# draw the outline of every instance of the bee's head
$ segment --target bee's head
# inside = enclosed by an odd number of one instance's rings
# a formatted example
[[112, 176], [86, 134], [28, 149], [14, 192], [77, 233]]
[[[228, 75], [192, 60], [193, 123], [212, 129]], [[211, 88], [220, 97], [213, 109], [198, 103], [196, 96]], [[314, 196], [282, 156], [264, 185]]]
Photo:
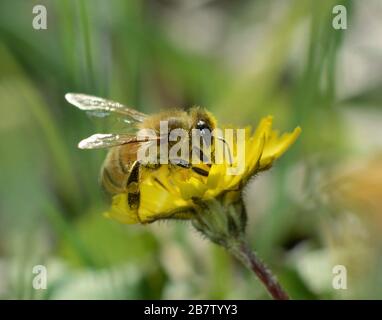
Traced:
[[189, 129], [196, 129], [200, 131], [201, 136], [208, 134], [209, 134], [215, 129], [216, 125], [216, 121], [212, 114], [204, 109], [199, 107], [194, 107], [190, 109], [189, 113], [191, 121], [191, 128]]

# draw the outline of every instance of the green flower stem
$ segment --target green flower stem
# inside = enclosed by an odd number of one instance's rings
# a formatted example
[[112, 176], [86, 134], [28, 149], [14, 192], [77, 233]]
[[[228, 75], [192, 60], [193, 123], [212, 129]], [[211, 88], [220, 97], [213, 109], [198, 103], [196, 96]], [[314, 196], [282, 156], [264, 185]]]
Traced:
[[261, 260], [257, 256], [254, 251], [252, 251], [248, 244], [245, 240], [240, 240], [236, 245], [225, 248], [230, 252], [240, 261], [247, 267], [254, 272], [266, 288], [269, 294], [276, 300], [289, 300], [289, 296], [287, 294], [283, 289], [279, 283], [276, 278]]
[[271, 296], [277, 300], [288, 300], [289, 297], [278, 282], [276, 278], [251, 249], [245, 239], [245, 229], [247, 216], [241, 196], [238, 201], [228, 202], [227, 197], [223, 198], [200, 202], [194, 199], [194, 201], [197, 206], [197, 214], [192, 222], [194, 227], [211, 241], [223, 247], [228, 251], [252, 271], [254, 272], [264, 285]]

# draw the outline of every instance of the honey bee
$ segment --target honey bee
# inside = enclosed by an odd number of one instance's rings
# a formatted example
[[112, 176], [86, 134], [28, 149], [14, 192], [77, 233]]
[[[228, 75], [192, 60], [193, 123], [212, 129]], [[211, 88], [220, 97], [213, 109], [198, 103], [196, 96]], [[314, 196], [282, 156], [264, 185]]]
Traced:
[[[168, 142], [168, 136], [161, 135], [160, 130], [160, 125], [161, 121], [167, 121], [168, 125], [168, 132], [174, 129], [184, 129], [191, 137], [191, 131], [195, 129], [199, 130], [201, 138], [206, 137], [216, 128], [216, 123], [214, 118], [211, 113], [200, 107], [193, 107], [189, 111], [177, 110], [163, 112], [152, 115], [148, 115], [131, 108], [127, 107], [122, 104], [102, 98], [84, 94], [68, 93], [64, 96], [68, 102], [82, 110], [98, 116], [106, 117], [113, 115], [120, 119], [133, 129], [135, 133], [121, 133], [95, 134], [81, 141], [78, 145], [80, 149], [89, 149], [110, 148], [101, 170], [100, 180], [104, 189], [111, 194], [127, 193], [127, 199], [129, 207], [134, 209], [139, 207], [140, 199], [140, 194], [139, 185], [141, 177], [140, 173], [142, 166], [154, 170], [158, 168], [161, 164], [143, 164], [137, 157], [137, 152], [140, 146], [145, 143], [155, 143], [158, 145], [166, 138]], [[190, 161], [183, 159], [179, 159], [174, 162], [174, 158], [168, 165], [184, 169], [188, 169], [192, 170], [198, 174], [204, 176], [208, 176], [208, 168], [204, 169], [199, 166], [193, 166]], [[147, 128], [153, 130], [157, 133], [157, 137], [143, 140], [136, 135], [137, 130]], [[200, 150], [200, 157], [204, 156]], [[210, 140], [212, 145], [214, 140]], [[212, 165], [209, 162], [208, 167]]]

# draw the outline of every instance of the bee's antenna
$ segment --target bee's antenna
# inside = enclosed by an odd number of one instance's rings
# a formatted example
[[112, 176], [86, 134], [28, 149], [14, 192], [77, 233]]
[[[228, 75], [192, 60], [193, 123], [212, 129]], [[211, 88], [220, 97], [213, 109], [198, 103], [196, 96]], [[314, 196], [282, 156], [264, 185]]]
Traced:
[[225, 147], [227, 147], [229, 156], [230, 165], [232, 166], [233, 162], [233, 160], [230, 148], [228, 144], [224, 138], [219, 136], [216, 136], [216, 140], [217, 139], [223, 142]]

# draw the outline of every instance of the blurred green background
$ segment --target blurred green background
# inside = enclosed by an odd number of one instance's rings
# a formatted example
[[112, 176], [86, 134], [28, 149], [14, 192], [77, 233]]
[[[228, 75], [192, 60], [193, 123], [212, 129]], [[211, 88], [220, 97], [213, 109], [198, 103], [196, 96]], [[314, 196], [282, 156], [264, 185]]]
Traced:
[[[65, 92], [82, 92], [116, 100], [148, 113], [175, 106], [187, 108], [195, 104], [205, 106], [215, 114], [221, 123], [255, 126], [263, 115], [274, 114], [276, 129], [291, 130], [299, 124], [304, 131], [296, 143], [269, 172], [262, 173], [246, 189], [245, 197], [249, 215], [248, 235], [254, 248], [273, 270], [290, 295], [296, 299], [382, 299], [382, 43], [382, 2], [378, 0], [355, 1], [309, 0], [240, 1], [218, 0], [113, 0], [109, 1], [61, 0], [1, 0], [0, 5], [0, 228], [0, 298], [5, 299], [209, 299], [258, 299], [269, 297], [257, 279], [221, 249], [203, 239], [185, 222], [163, 222], [145, 226], [123, 226], [102, 216], [109, 203], [98, 186], [98, 173], [106, 151], [80, 151], [76, 146], [79, 140], [96, 132], [105, 131], [105, 125], [88, 117], [64, 101]], [[33, 290], [33, 265], [46, 265], [48, 272], [48, 290]], [[32, 8], [37, 4], [45, 5], [48, 13], [48, 30], [34, 30]], [[336, 30], [332, 27], [333, 7], [338, 3], [347, 7], [347, 30]], [[347, 269], [347, 290], [335, 290], [332, 285], [334, 265], [344, 265]]]

